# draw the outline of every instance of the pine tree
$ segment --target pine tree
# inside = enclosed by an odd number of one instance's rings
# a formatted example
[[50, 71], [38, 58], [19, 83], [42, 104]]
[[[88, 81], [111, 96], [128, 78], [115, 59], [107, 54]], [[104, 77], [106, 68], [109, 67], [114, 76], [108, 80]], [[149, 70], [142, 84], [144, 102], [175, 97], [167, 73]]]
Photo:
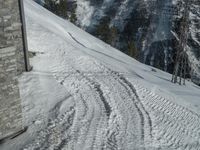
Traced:
[[66, 19], [70, 18], [68, 16], [68, 0], [58, 0], [60, 1], [52, 0], [44, 0], [44, 7], [46, 8], [55, 14], [65, 19]]
[[129, 41], [128, 42], [128, 48], [129, 56], [134, 57], [132, 58], [137, 58], [138, 53], [137, 49], [133, 40]]
[[72, 23], [76, 23], [77, 19], [76, 12], [75, 14], [75, 10], [74, 8], [71, 14], [70, 19], [70, 20]]
[[57, 1], [53, 0], [44, 0], [44, 7], [50, 11], [57, 15], [59, 14], [58, 11], [59, 13], [58, 9], [58, 5]]
[[110, 27], [110, 31], [109, 35], [110, 33], [109, 44], [111, 44], [113, 46], [114, 46], [117, 39], [118, 31], [116, 27], [115, 26], [111, 26], [113, 27]]
[[111, 44], [110, 37], [110, 30], [109, 25], [110, 19], [105, 17], [105, 18], [102, 19], [98, 25], [96, 25], [95, 35], [99, 38], [105, 42], [109, 44]]
[[68, 19], [68, 12], [67, 14], [68, 9], [67, 0], [60, 0], [60, 2], [58, 4], [58, 15], [66, 19]]
[[110, 25], [110, 19], [109, 17], [105, 17], [103, 18], [102, 18], [99, 24], [95, 26], [94, 35], [105, 42], [113, 46], [114, 46], [118, 36], [117, 37], [118, 33], [118, 29], [114, 26], [110, 26], [112, 27], [108, 26]]

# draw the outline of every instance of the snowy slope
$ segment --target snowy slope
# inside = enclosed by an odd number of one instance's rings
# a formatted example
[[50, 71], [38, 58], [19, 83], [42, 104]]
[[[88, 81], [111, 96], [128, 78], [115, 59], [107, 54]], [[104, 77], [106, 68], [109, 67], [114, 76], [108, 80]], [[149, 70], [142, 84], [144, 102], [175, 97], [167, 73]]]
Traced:
[[[179, 35], [180, 27], [180, 22], [183, 14], [184, 6], [184, 1], [180, 0], [77, 0], [68, 0], [69, 3], [73, 1], [75, 14], [77, 18], [76, 25], [80, 26], [81, 28], [103, 40], [108, 42], [115, 47], [128, 54], [131, 54], [129, 44], [131, 40], [136, 48], [136, 52], [137, 56], [132, 56], [141, 62], [163, 70], [172, 74], [174, 67], [174, 60], [177, 49], [176, 45], [177, 45], [175, 36], [171, 31]], [[200, 85], [200, 26], [199, 28], [200, 20], [200, 1], [191, 1], [190, 4], [189, 24], [190, 32], [188, 38], [188, 68], [186, 72], [187, 76], [197, 85]], [[108, 38], [107, 33], [109, 32], [113, 35]], [[101, 28], [104, 26], [109, 26], [110, 30], [106, 28]], [[41, 0], [34, 0], [41, 4]]]
[[[128, 53], [128, 48], [127, 41], [131, 39], [133, 40], [138, 51], [137, 50], [138, 55], [137, 59], [142, 62], [161, 69], [167, 72], [173, 72], [174, 65], [173, 61], [176, 49], [176, 43], [174, 43], [175, 39], [171, 32], [173, 31], [179, 34], [180, 27], [179, 23], [184, 9], [184, 0], [103, 0], [96, 2], [96, 0], [78, 0], [77, 3], [77, 8], [76, 13], [78, 21], [77, 22], [81, 27], [85, 29], [89, 32], [95, 35], [95, 30], [99, 31], [98, 30], [96, 25], [100, 24], [104, 18], [107, 18], [109, 26], [115, 26], [119, 31], [117, 35], [116, 34], [112, 44], [124, 52]], [[189, 18], [189, 32], [190, 30], [188, 41], [188, 57], [189, 61], [188, 65], [192, 71], [187, 71], [192, 77], [192, 81], [198, 85], [200, 84], [200, 35], [200, 26], [199, 28], [200, 20], [200, 1], [190, 1], [189, 8], [190, 13]], [[103, 39], [100, 35], [99, 38]]]
[[23, 104], [24, 124], [29, 127], [28, 131], [24, 134], [0, 146], [0, 149], [6, 150], [21, 149], [27, 150], [38, 149], [45, 150], [62, 149], [66, 150], [107, 149], [136, 150], [145, 149], [151, 150], [158, 149], [200, 149], [200, 88], [189, 82], [184, 86], [175, 85], [170, 82], [171, 75], [162, 71], [140, 63], [92, 36], [66, 21], [52, 14], [37, 4], [30, 0], [24, 0], [28, 39], [29, 50], [37, 55], [30, 59], [33, 69], [31, 72], [23, 74], [19, 79], [21, 96]]

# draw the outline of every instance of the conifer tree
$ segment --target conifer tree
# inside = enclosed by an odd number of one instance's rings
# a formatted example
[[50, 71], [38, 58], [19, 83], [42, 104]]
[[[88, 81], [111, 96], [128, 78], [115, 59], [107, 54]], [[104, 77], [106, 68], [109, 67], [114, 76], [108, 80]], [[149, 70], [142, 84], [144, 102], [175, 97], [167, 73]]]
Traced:
[[68, 12], [67, 14], [68, 9], [67, 4], [67, 0], [60, 0], [58, 4], [58, 15], [66, 19], [68, 19]]
[[44, 0], [44, 7], [52, 12], [56, 14], [57, 10], [57, 6], [56, 1], [52, 0]]
[[137, 58], [138, 53], [137, 49], [133, 40], [129, 40], [131, 41], [128, 41], [128, 48], [129, 56], [134, 57], [132, 58]]
[[75, 10], [74, 8], [71, 14], [70, 19], [70, 20], [72, 23], [76, 23], [77, 19], [76, 12], [75, 14]]
[[95, 36], [99, 37], [98, 38], [111, 45], [114, 46], [115, 42], [116, 42], [118, 33], [118, 29], [114, 26], [110, 26], [112, 27], [108, 26], [110, 25], [110, 18], [106, 17], [104, 18], [102, 18], [99, 24], [95, 26], [95, 31], [94, 31]]
[[55, 14], [62, 17], [63, 18], [67, 19], [68, 17], [68, 12], [67, 14], [68, 8], [67, 6], [68, 2], [67, 0], [58, 0], [60, 1], [52, 0], [45, 0], [44, 3], [44, 7], [46, 8]]
[[110, 33], [109, 35], [110, 31], [109, 25], [110, 19], [108, 18], [103, 18], [97, 26], [96, 24], [96, 28], [95, 35], [99, 38], [105, 42], [110, 44]]

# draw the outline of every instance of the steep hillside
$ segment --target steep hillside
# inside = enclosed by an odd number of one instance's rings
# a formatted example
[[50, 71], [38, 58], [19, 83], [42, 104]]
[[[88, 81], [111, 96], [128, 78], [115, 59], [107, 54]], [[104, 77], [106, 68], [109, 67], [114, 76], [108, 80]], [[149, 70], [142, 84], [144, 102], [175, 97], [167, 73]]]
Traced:
[[[116, 0], [105, 0], [95, 4], [95, 0], [90, 0], [90, 2], [82, 0], [83, 1], [77, 1], [77, 11], [78, 23], [89, 32], [93, 34], [135, 58], [142, 62], [161, 69], [171, 73], [174, 67], [174, 57], [177, 50], [176, 44], [176, 39], [171, 32], [171, 31], [175, 32], [179, 35], [180, 27], [180, 22], [182, 14], [184, 8], [183, 1], [175, 0], [160, 0], [156, 1], [144, 0], [124, 0], [120, 1]], [[200, 77], [199, 73], [200, 71], [200, 43], [199, 45], [200, 40], [199, 36], [200, 32], [199, 22], [200, 18], [200, 3], [196, 1], [191, 1], [190, 8], [190, 32], [188, 42], [189, 49], [188, 51], [189, 67], [188, 74], [192, 74], [192, 78]], [[111, 32], [104, 31], [109, 34], [112, 34], [112, 27], [116, 28], [117, 32], [111, 40], [104, 39], [104, 35], [98, 33], [99, 26], [105, 25], [106, 23], [110, 28]], [[195, 80], [197, 84], [200, 84], [200, 81]], [[105, 34], [103, 30], [101, 33]], [[86, 3], [87, 5], [86, 9], [85, 7]], [[86, 12], [89, 15], [85, 15]], [[130, 51], [136, 51], [133, 53]]]
[[[107, 0], [79, 0], [72, 2], [76, 3], [75, 7], [76, 21], [74, 21], [77, 25], [104, 41], [119, 49], [132, 57], [137, 58], [139, 61], [171, 73], [174, 68], [175, 57], [177, 50], [177, 42], [171, 30], [179, 35], [180, 28], [180, 24], [184, 7], [184, 1], [178, 0]], [[192, 77], [192, 79], [196, 84], [200, 84], [200, 40], [199, 36], [200, 32], [200, 5], [199, 1], [191, 1], [190, 8], [190, 32], [188, 40], [188, 62], [187, 77]], [[71, 3], [71, 0], [65, 0]]]
[[163, 150], [169, 149], [194, 150], [200, 149], [200, 88], [187, 80], [185, 87], [170, 83], [171, 75], [158, 69], [143, 64], [139, 62], [82, 30], [65, 20], [54, 15], [31, 0], [24, 0], [29, 50], [32, 55], [31, 62], [33, 69], [30, 73], [25, 73], [19, 78], [20, 92], [22, 98], [24, 126], [28, 126], [28, 131], [25, 133], [0, 145], [0, 149], [5, 150], [91, 150], [89, 149], [102, 150], [118, 149], [125, 150], [144, 150], [142, 149], [154, 150], [158, 149]]

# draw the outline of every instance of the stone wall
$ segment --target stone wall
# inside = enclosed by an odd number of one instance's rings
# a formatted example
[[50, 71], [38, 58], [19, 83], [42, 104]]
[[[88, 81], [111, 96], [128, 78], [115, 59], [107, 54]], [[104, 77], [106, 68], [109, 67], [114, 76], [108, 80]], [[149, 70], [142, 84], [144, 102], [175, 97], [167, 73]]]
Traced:
[[19, 0], [0, 0], [0, 139], [10, 135], [22, 129], [22, 114], [21, 103], [18, 85], [18, 80], [17, 82], [18, 77], [25, 69], [22, 34], [21, 25], [22, 27], [19, 8]]

